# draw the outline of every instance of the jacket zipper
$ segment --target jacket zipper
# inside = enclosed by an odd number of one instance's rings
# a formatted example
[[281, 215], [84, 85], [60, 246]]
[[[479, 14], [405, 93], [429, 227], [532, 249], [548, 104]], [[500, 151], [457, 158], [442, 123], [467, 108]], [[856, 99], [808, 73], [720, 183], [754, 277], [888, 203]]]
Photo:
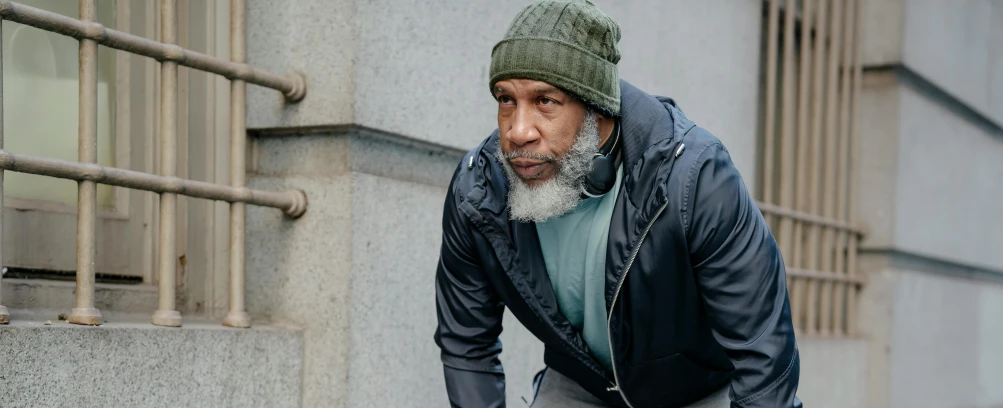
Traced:
[[644, 230], [625, 267], [624, 272], [618, 281], [614, 296], [611, 302], [610, 311], [607, 321], [607, 331], [610, 353], [611, 364], [614, 377], [614, 385], [606, 390], [610, 391], [618, 391], [628, 407], [633, 408], [626, 396], [620, 387], [617, 373], [611, 333], [611, 321], [613, 312], [624, 281], [638, 253], [645, 238], [655, 222], [668, 205], [668, 201], [665, 202], [655, 214]]

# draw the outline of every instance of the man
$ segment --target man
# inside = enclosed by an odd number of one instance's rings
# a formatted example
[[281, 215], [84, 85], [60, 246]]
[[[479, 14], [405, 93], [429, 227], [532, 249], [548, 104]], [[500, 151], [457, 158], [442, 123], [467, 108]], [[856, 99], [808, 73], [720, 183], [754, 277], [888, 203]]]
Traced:
[[783, 262], [775, 241], [721, 142], [686, 118], [671, 99], [652, 97], [617, 77], [619, 26], [589, 1], [540, 1], [522, 10], [491, 54], [490, 89], [498, 104], [498, 130], [464, 158], [453, 177], [445, 202], [441, 255], [436, 280], [438, 323], [435, 339], [441, 350], [448, 395], [453, 407], [504, 407], [506, 382], [499, 359], [503, 309], [507, 307], [545, 346], [546, 370], [537, 376], [533, 407], [801, 407], [795, 395], [799, 377], [799, 360], [789, 311]]

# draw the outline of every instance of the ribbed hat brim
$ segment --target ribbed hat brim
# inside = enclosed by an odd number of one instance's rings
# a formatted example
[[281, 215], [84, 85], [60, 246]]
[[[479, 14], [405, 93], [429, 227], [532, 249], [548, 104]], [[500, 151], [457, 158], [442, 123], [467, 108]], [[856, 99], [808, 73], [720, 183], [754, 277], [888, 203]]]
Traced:
[[529, 79], [542, 81], [575, 94], [579, 97], [596, 104], [614, 115], [618, 115], [620, 110], [620, 94], [618, 68], [615, 64], [573, 44], [549, 38], [527, 37], [517, 37], [506, 39], [498, 43], [492, 51], [491, 75], [489, 85], [492, 89], [497, 82], [508, 79]]

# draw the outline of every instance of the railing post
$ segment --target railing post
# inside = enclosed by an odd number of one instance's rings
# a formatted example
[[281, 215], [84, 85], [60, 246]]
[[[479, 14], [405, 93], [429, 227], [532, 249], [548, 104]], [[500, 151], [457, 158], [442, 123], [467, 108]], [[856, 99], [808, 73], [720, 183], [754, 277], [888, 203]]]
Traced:
[[[102, 322], [101, 313], [94, 306], [95, 260], [96, 182], [85, 180], [78, 182], [76, 304], [67, 321], [74, 324], [97, 325]], [[80, 39], [79, 44], [79, 122], [78, 161], [82, 163], [97, 163], [97, 42], [89, 39]], [[94, 23], [97, 19], [96, 0], [79, 0], [80, 20]]]
[[[810, 117], [811, 125], [811, 155], [809, 173], [809, 197], [807, 203], [808, 211], [812, 214], [821, 214], [821, 201], [819, 197], [821, 185], [818, 181], [821, 176], [821, 167], [823, 163], [823, 142], [822, 127], [824, 120], [825, 94], [824, 79], [829, 18], [827, 14], [831, 0], [820, 0], [817, 5], [816, 28], [814, 43], [812, 110]], [[815, 279], [808, 279], [804, 297], [804, 311], [805, 321], [802, 331], [809, 336], [817, 333], [818, 310], [818, 294], [819, 282]], [[823, 226], [818, 223], [811, 223], [808, 228], [806, 243], [806, 267], [810, 270], [819, 270], [818, 242]]]
[[[843, 60], [841, 66], [840, 97], [839, 140], [837, 168], [836, 207], [835, 216], [837, 220], [845, 222], [848, 218], [847, 208], [848, 182], [848, 174], [852, 171], [849, 167], [849, 153], [851, 132], [850, 115], [852, 92], [852, 81], [854, 49], [855, 0], [846, 0], [846, 10], [844, 15], [843, 42]], [[833, 300], [833, 309], [832, 334], [836, 336], [842, 336], [846, 334], [844, 321], [846, 304], [845, 299], [848, 292], [848, 286], [853, 285], [848, 281], [842, 281], [835, 286], [835, 294]], [[841, 274], [848, 274], [846, 259], [849, 239], [854, 237], [846, 231], [837, 231], [835, 242], [835, 261], [834, 272]]]
[[[794, 139], [796, 122], [795, 99], [795, 40], [795, 0], [786, 0], [785, 5], [783, 39], [783, 62], [781, 72], [781, 89], [780, 122], [781, 138], [780, 138], [779, 204], [785, 208], [793, 208], [794, 185], [795, 143]], [[794, 240], [792, 236], [793, 222], [792, 217], [781, 216], [779, 220], [779, 233], [777, 239], [779, 243], [783, 257], [788, 260], [793, 259], [792, 249]]]
[[[776, 120], [777, 68], [779, 29], [779, 16], [780, 0], [768, 0], [768, 13], [766, 69], [766, 82], [763, 159], [762, 184], [761, 188], [762, 194], [761, 201], [772, 204], [776, 203], [773, 191], [774, 171], [775, 136]], [[768, 214], [764, 217], [770, 227], [775, 227], [774, 217]]]
[[[0, 324], [5, 324], [9, 323], [9, 313], [7, 309], [3, 304], [2, 299], [3, 283], [2, 285], [3, 265], [3, 206], [4, 170], [0, 167]], [[4, 149], [3, 148], [3, 85], [2, 74], [3, 70], [2, 63], [2, 47], [0, 47], [0, 150]], [[2, 19], [0, 19], [0, 31], [2, 31]]]
[[[281, 91], [289, 102], [298, 102], [306, 95], [306, 79], [296, 72], [284, 77], [255, 69], [246, 64], [246, 4], [244, 0], [231, 0], [231, 57], [229, 61], [179, 47], [176, 43], [176, 0], [161, 0], [161, 42], [103, 27], [97, 23], [96, 0], [79, 0], [80, 18], [75, 19], [7, 0], [0, 0], [0, 17], [48, 31], [79, 39], [79, 138], [78, 161], [74, 162], [11, 153], [3, 150], [3, 112], [0, 106], [0, 245], [2, 241], [3, 174], [8, 171], [78, 180], [77, 271], [76, 301], [68, 320], [71, 324], [100, 325], [103, 317], [94, 306], [95, 262], [96, 184], [102, 183], [160, 193], [160, 227], [158, 309], [151, 318], [154, 324], [166, 326], [181, 326], [182, 318], [176, 307], [175, 294], [177, 285], [176, 210], [177, 194], [231, 202], [231, 221], [230, 309], [223, 324], [234, 327], [250, 327], [250, 320], [245, 310], [244, 294], [245, 226], [245, 203], [281, 208], [292, 218], [300, 217], [307, 208], [307, 197], [301, 190], [292, 190], [281, 193], [253, 190], [246, 188], [246, 83], [253, 83]], [[161, 64], [160, 176], [97, 165], [97, 44], [157, 59]], [[231, 187], [177, 178], [177, 78], [179, 64], [231, 78]], [[0, 297], [0, 324], [6, 323], [10, 318]], [[0, 103], [3, 98], [0, 80]]]
[[[857, 173], [858, 169], [857, 160], [859, 141], [859, 126], [858, 121], [862, 76], [862, 12], [864, 5], [864, 0], [856, 0], [854, 19], [854, 52], [851, 93], [852, 103], [851, 101], [849, 144], [849, 170], [847, 191], [848, 199], [847, 222], [853, 225], [856, 221], [856, 211]], [[846, 335], [854, 335], [856, 330], [857, 304], [857, 296], [860, 283], [855, 283], [850, 286], [847, 294]], [[862, 237], [854, 232], [850, 237], [847, 252], [847, 274], [850, 279], [855, 279], [857, 271], [857, 258], [858, 242]]]
[[[819, 198], [823, 203], [823, 216], [829, 219], [836, 219], [833, 195], [836, 189], [837, 169], [836, 165], [838, 144], [839, 84], [839, 71], [842, 46], [842, 16], [846, 0], [833, 0], [832, 5], [832, 14], [829, 47], [826, 96], [825, 149], [826, 154], [823, 181], [823, 191]], [[823, 336], [831, 335], [832, 309], [832, 302], [834, 286], [832, 281], [823, 281], [820, 292], [820, 312], [819, 321], [820, 329], [819, 334]], [[821, 269], [828, 271], [833, 271], [834, 239], [834, 229], [826, 227], [822, 229], [821, 258]]]
[[[159, 270], [159, 281], [158, 285], [159, 295], [158, 309], [151, 318], [154, 325], [177, 327], [181, 326], [182, 318], [175, 304], [176, 276], [176, 215], [177, 193], [160, 193]], [[161, 64], [161, 98], [160, 150], [161, 157], [160, 170], [161, 176], [174, 177], [177, 171], [176, 153], [177, 149], [176, 133], [177, 113], [177, 63], [165, 59]], [[176, 44], [176, 0], [161, 0], [161, 43]]]
[[[796, 141], [797, 149], [797, 162], [795, 166], [796, 180], [795, 210], [803, 212], [808, 211], [808, 168], [812, 165], [809, 161], [810, 135], [811, 86], [812, 34], [815, 24], [815, 0], [804, 0], [803, 4], [801, 34], [798, 110]], [[804, 324], [803, 320], [807, 279], [797, 278], [791, 279], [793, 287], [789, 288], [793, 324], [798, 331], [802, 331]], [[792, 265], [796, 268], [806, 268], [806, 250], [805, 245], [806, 231], [810, 224], [799, 220], [794, 222]]]
[[[244, 296], [245, 292], [245, 213], [246, 203], [234, 202], [230, 206], [230, 272], [229, 311], [223, 322], [225, 326], [244, 328], [250, 327], [250, 319], [245, 310]], [[230, 173], [232, 186], [242, 188], [246, 186], [246, 169], [245, 165], [246, 155], [246, 84], [243, 80], [231, 79], [231, 130]], [[246, 16], [246, 5], [244, 0], [230, 0], [231, 26], [231, 61], [241, 63], [245, 62], [246, 56], [245, 22]]]

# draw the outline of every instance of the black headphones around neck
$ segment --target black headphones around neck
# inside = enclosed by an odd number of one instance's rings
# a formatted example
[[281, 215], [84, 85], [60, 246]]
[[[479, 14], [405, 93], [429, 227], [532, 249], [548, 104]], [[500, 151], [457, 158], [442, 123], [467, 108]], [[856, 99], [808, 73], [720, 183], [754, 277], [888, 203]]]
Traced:
[[614, 128], [611, 135], [604, 144], [600, 147], [599, 152], [594, 155], [591, 170], [587, 177], [583, 186], [582, 198], [593, 198], [602, 196], [609, 192], [616, 183], [617, 173], [617, 169], [622, 161], [622, 156], [620, 153], [622, 146], [619, 121], [614, 122]]

